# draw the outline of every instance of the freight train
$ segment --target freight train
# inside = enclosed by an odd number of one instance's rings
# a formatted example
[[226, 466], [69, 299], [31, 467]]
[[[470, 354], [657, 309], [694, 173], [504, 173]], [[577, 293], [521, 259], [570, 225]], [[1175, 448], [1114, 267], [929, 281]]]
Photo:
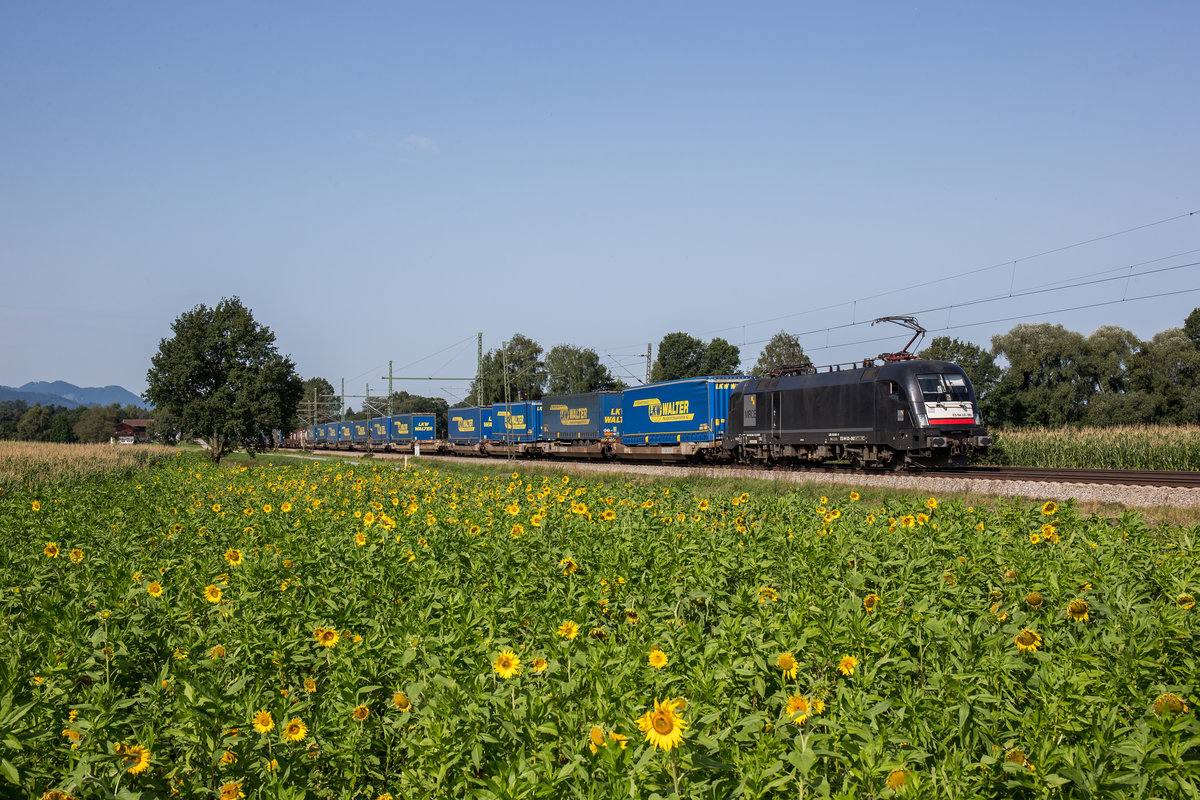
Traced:
[[523, 401], [449, 409], [448, 437], [435, 441], [434, 414], [411, 414], [317, 425], [297, 433], [303, 447], [503, 456], [618, 459], [793, 466], [839, 460], [861, 468], [943, 467], [965, 465], [972, 451], [984, 451], [993, 443], [983, 424], [973, 388], [963, 369], [950, 362], [918, 359], [900, 352], [849, 365], [786, 368], [758, 376], [708, 376], [648, 384], [619, 391], [545, 397], [540, 401]]

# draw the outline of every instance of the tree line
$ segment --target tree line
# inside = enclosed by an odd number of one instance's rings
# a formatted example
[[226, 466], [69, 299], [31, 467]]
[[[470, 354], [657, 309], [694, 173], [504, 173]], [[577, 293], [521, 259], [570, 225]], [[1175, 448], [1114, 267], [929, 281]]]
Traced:
[[[131, 405], [117, 405], [69, 408], [57, 405], [44, 406], [37, 404], [31, 406], [22, 400], [0, 401], [0, 440], [14, 440], [65, 443], [107, 443], [114, 434], [117, 424], [123, 419], [148, 419], [153, 412]], [[152, 431], [161, 438], [163, 431]]]
[[[252, 314], [235, 296], [211, 308], [200, 304], [174, 321], [171, 337], [162, 339], [148, 371], [146, 398], [156, 410], [114, 405], [71, 409], [12, 401], [0, 402], [0, 439], [63, 442], [108, 442], [121, 418], [150, 418], [150, 438], [170, 442], [182, 434], [205, 437], [215, 461], [235, 445], [257, 451], [270, 446], [272, 432], [340, 417], [342, 400], [325, 378], [300, 379], [290, 358], [278, 353], [273, 332], [255, 321]], [[952, 337], [936, 337], [917, 355], [959, 363], [974, 383], [985, 422], [992, 427], [1151, 424], [1200, 424], [1200, 311], [1197, 307], [1178, 328], [1166, 329], [1145, 342], [1123, 328], [1108, 325], [1087, 336], [1050, 323], [1024, 324], [992, 337], [990, 349]], [[483, 404], [626, 388], [592, 349], [560, 344], [547, 351], [531, 338], [517, 332], [503, 345], [488, 352], [461, 405]], [[741, 349], [720, 337], [705, 341], [682, 331], [664, 335], [651, 368], [651, 382], [712, 375], [740, 374]], [[768, 341], [748, 374], [810, 362], [797, 336], [781, 330]], [[391, 413], [432, 412], [437, 416], [438, 436], [446, 435], [447, 401], [401, 391], [391, 395]], [[366, 398], [351, 418], [369, 418], [388, 412], [388, 396]]]
[[918, 355], [957, 362], [964, 368], [976, 389], [985, 422], [992, 427], [1033, 426], [1060, 427], [1070, 425], [1107, 426], [1137, 424], [1200, 424], [1200, 307], [1189, 314], [1182, 327], [1167, 329], [1143, 341], [1127, 330], [1116, 326], [1103, 326], [1088, 336], [1048, 323], [1018, 325], [1007, 333], [993, 336], [990, 350], [949, 337], [937, 337]]

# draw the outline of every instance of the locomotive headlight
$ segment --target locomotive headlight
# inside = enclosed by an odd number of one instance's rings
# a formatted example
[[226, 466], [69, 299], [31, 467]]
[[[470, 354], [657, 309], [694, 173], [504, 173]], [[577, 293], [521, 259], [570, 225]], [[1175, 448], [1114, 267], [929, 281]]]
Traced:
[[982, 426], [983, 424], [981, 414], [977, 406], [974, 415], [974, 424], [978, 426]]
[[915, 416], [917, 421], [918, 427], [923, 428], [928, 427], [928, 417], [923, 406], [919, 404], [915, 404]]

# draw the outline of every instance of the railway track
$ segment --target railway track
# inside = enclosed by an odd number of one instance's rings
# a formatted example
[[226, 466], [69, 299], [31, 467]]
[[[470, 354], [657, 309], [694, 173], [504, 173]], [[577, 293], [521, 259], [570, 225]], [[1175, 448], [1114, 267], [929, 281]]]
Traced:
[[1043, 482], [1052, 483], [1144, 486], [1183, 488], [1200, 488], [1200, 472], [1191, 471], [1072, 469], [994, 466], [975, 466], [958, 469], [941, 469], [935, 474], [947, 477], [961, 476], [976, 479]]
[[[1105, 469], [1076, 469], [1002, 466], [976, 466], [890, 472], [875, 470], [853, 469], [845, 464], [828, 464], [783, 469], [794, 472], [861, 476], [865, 477], [887, 475], [986, 480], [1095, 485], [1138, 486], [1200, 489], [1200, 471], [1119, 470]], [[741, 470], [747, 467], [730, 465]]]
[[[1119, 470], [1103, 469], [1074, 469], [998, 466], [980, 466], [889, 472], [878, 470], [856, 470], [845, 464], [814, 465], [799, 467], [779, 467], [772, 469], [730, 464], [707, 464], [703, 467], [711, 472], [732, 471], [744, 472], [748, 471], [829, 475], [876, 477], [889, 475], [911, 477], [952, 478], [1017, 482], [1200, 489], [1200, 471]], [[549, 459], [538, 463], [582, 463], [603, 464], [608, 471], [621, 471], [623, 462], [564, 459]], [[450, 459], [478, 463], [479, 457], [450, 456], [425, 453], [426, 457]], [[376, 457], [402, 457], [395, 454], [376, 453]], [[663, 464], [686, 470], [691, 468], [675, 464]]]

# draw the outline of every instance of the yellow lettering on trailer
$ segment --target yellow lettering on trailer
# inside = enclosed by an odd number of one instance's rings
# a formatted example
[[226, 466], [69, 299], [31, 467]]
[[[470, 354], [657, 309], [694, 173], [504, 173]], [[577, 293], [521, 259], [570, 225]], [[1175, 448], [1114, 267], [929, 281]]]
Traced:
[[690, 421], [694, 418], [694, 413], [689, 413], [689, 401], [683, 400], [664, 403], [657, 398], [646, 398], [634, 401], [634, 407], [646, 407], [650, 420], [657, 424]]

